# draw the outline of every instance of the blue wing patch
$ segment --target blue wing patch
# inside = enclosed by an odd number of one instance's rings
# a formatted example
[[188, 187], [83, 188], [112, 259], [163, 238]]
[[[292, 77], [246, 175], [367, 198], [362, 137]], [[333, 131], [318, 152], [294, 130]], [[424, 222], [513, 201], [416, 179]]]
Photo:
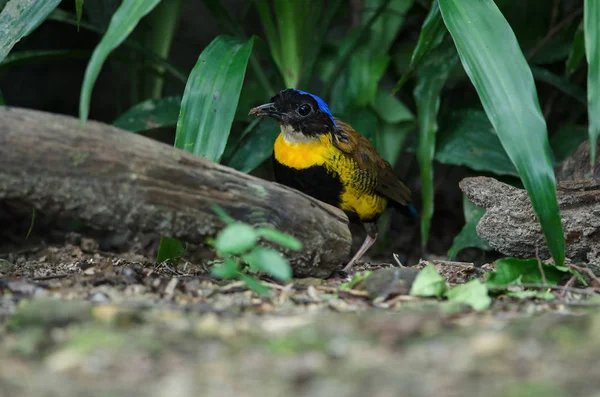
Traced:
[[318, 105], [320, 110], [327, 114], [335, 126], [336, 126], [333, 116], [327, 104], [323, 99], [316, 95], [303, 91], [297, 89], [295, 90], [301, 94], [308, 95], [315, 99]]

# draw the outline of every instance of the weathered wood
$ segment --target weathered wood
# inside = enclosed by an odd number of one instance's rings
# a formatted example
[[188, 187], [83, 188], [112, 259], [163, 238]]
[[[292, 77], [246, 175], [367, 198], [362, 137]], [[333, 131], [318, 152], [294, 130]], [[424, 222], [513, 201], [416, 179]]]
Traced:
[[88, 122], [82, 131], [76, 118], [19, 108], [0, 108], [0, 198], [22, 201], [47, 214], [65, 214], [81, 220], [94, 227], [109, 230], [129, 229], [138, 232], [172, 236], [197, 243], [214, 234], [224, 225], [209, 207], [214, 203], [220, 205], [234, 218], [257, 225], [269, 225], [298, 237], [305, 244], [302, 252], [286, 252], [296, 276], [327, 276], [342, 266], [350, 251], [351, 238], [347, 218], [341, 211], [284, 186], [256, 178], [155, 141], [97, 122]]
[[[460, 187], [470, 200], [475, 204], [487, 210], [477, 226], [478, 235], [489, 242], [492, 247], [503, 254], [518, 257], [535, 257], [537, 251], [542, 259], [550, 257], [538, 220], [534, 213], [526, 191], [500, 182], [493, 178], [483, 177], [465, 178], [460, 183]], [[566, 242], [566, 257], [574, 261], [587, 261], [596, 262], [600, 255], [600, 180], [589, 179], [576, 181], [562, 181], [557, 184], [557, 195]]]

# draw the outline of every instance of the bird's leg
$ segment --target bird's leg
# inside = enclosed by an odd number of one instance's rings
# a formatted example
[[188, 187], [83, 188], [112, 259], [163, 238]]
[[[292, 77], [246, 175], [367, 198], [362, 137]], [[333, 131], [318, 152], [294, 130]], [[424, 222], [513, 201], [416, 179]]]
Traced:
[[343, 269], [346, 272], [350, 270], [353, 266], [367, 251], [373, 244], [376, 240], [378, 235], [376, 223], [372, 222], [365, 222], [363, 224], [367, 233], [367, 235], [363, 243], [359, 249], [356, 253]]

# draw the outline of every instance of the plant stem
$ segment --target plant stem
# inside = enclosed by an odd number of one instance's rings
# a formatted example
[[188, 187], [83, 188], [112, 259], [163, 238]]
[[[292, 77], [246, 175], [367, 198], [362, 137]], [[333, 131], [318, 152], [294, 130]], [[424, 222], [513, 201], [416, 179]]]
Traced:
[[[152, 12], [148, 16], [148, 24], [150, 29], [146, 32], [147, 37], [147, 41], [151, 50], [162, 59], [167, 60], [174, 35], [183, 5], [183, 0], [162, 0]], [[164, 83], [164, 79], [155, 75], [150, 77], [149, 84], [145, 84], [144, 91], [153, 99], [157, 99], [161, 97]], [[157, 66], [159, 72], [163, 72], [165, 67]]]
[[323, 96], [328, 99], [332, 90], [332, 89], [341, 71], [346, 64], [356, 48], [367, 33], [373, 24], [388, 6], [391, 0], [385, 0], [378, 8], [376, 12], [372, 16], [363, 26], [353, 42], [348, 47], [345, 53], [340, 56], [337, 61], [330, 76], [330, 77], [323, 90]]

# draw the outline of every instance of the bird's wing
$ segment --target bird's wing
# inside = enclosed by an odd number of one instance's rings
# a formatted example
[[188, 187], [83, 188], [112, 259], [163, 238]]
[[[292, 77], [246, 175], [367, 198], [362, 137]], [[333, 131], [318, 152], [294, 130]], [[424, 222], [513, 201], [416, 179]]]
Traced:
[[408, 205], [411, 201], [411, 190], [395, 175], [391, 166], [388, 162], [382, 159], [368, 140], [348, 124], [336, 118], [336, 128], [332, 135], [332, 142], [334, 146], [351, 158], [356, 162], [362, 172], [367, 172], [377, 180], [376, 191], [401, 205]]

